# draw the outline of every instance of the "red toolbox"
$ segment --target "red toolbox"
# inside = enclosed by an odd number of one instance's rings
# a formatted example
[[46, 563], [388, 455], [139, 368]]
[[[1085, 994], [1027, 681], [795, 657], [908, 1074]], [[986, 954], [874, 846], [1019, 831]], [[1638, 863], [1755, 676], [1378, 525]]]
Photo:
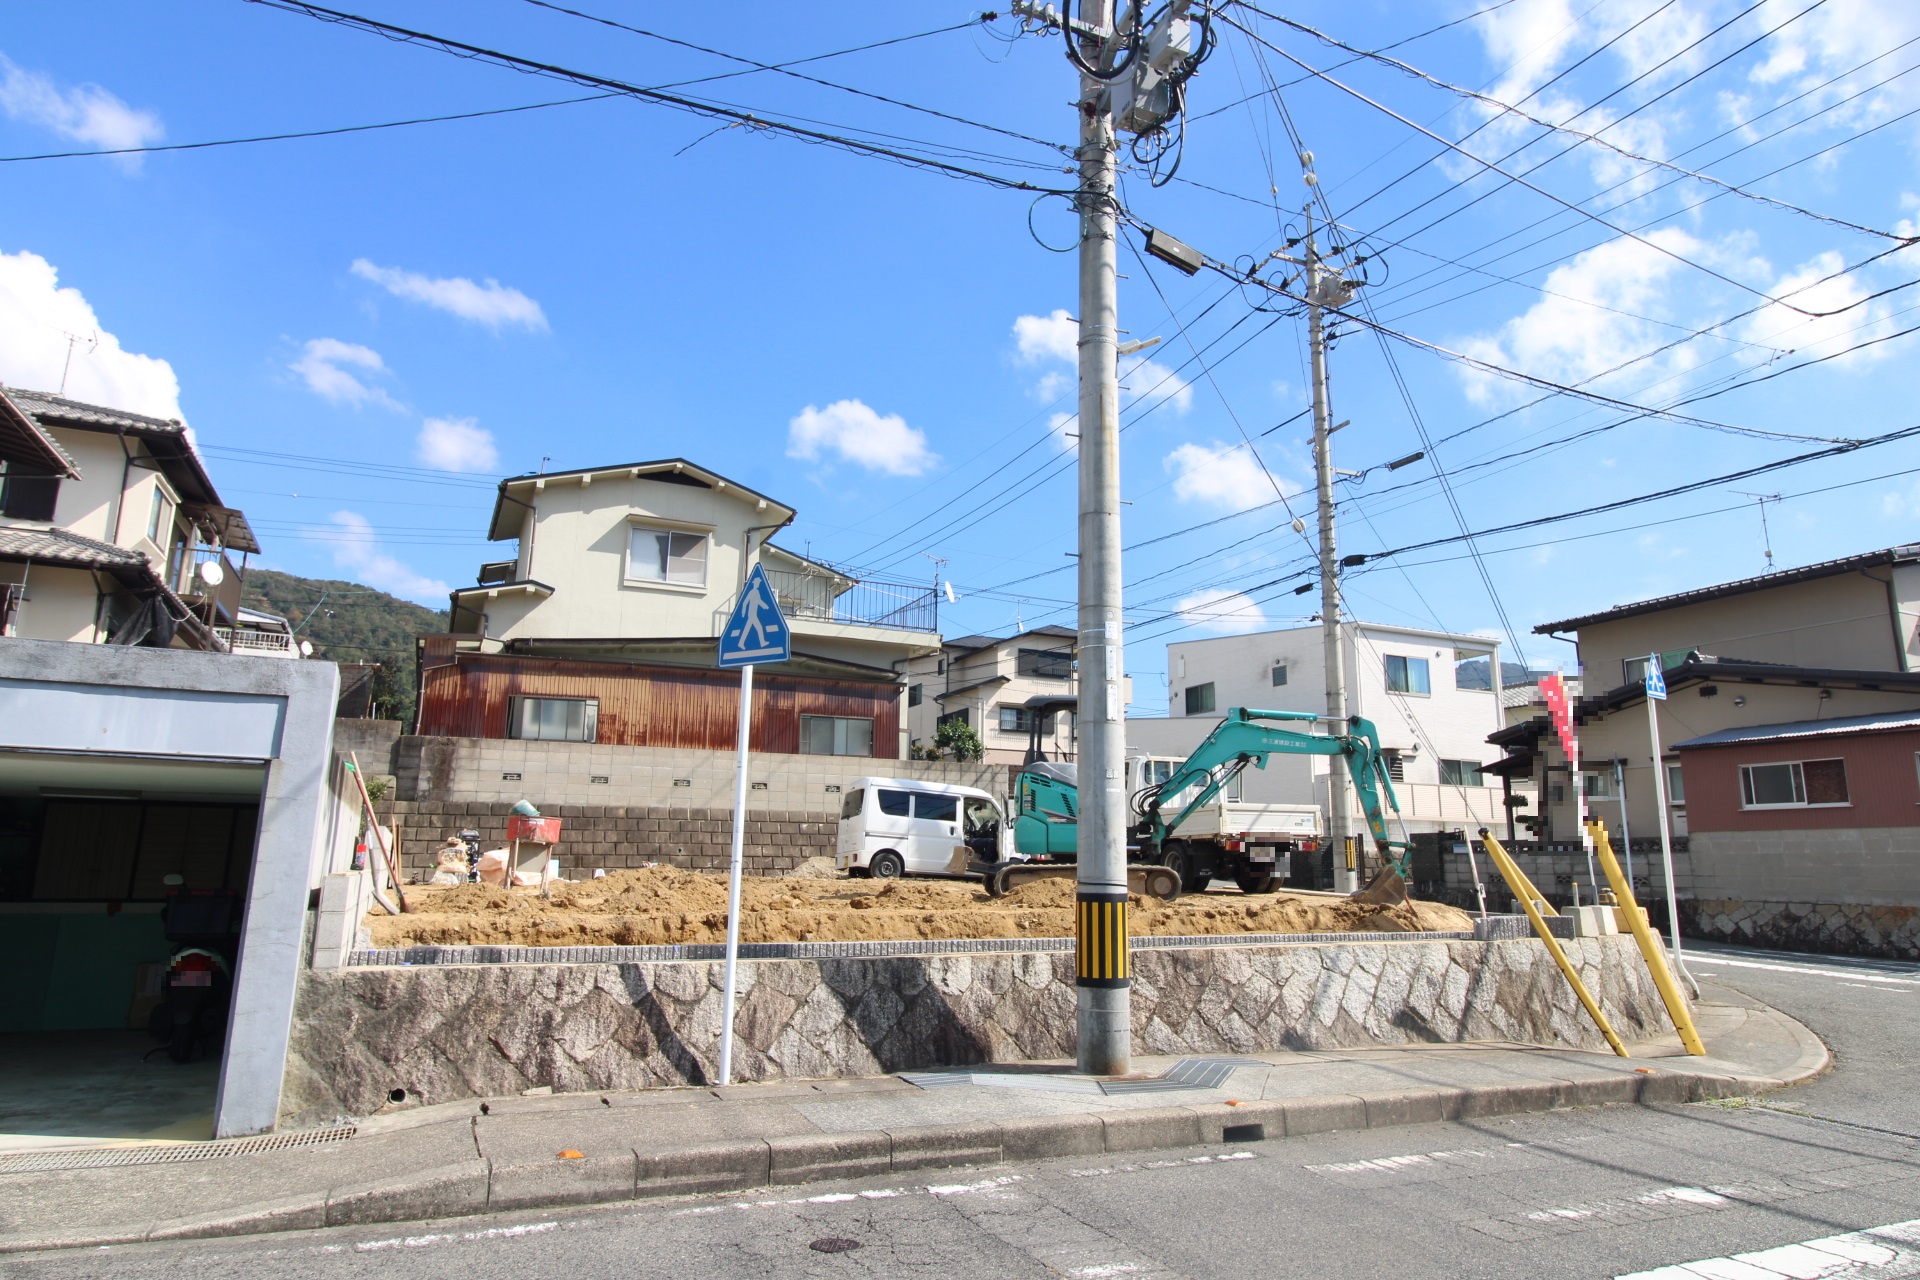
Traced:
[[514, 815], [508, 817], [507, 839], [557, 845], [560, 839], [562, 820], [555, 817], [532, 818]]

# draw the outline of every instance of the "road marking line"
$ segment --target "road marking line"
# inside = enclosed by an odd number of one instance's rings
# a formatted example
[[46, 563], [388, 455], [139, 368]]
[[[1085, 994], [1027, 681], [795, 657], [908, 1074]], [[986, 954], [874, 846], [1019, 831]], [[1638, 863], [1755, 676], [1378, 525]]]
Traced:
[[1616, 1277], [1615, 1280], [1867, 1280], [1878, 1277], [1911, 1276], [1920, 1270], [1920, 1219], [1768, 1249], [1672, 1265]]
[[[726, 1204], [698, 1206], [674, 1211], [669, 1216], [701, 1216], [760, 1208], [768, 1208], [812, 1204], [835, 1204], [861, 1200], [877, 1200], [922, 1195], [948, 1197], [993, 1191], [1024, 1180], [1022, 1175], [1008, 1175], [968, 1184], [938, 1185], [869, 1189], [854, 1192], [826, 1193], [804, 1197], [735, 1202]], [[502, 1229], [508, 1233], [517, 1233], [523, 1229]], [[542, 1224], [541, 1230], [553, 1224]]]
[[1722, 956], [1689, 950], [1684, 958], [1690, 967], [1707, 967], [1719, 965], [1823, 977], [1845, 981], [1855, 979], [1864, 983], [1891, 984], [1902, 986], [1920, 986], [1920, 979], [1888, 977], [1865, 973], [1855, 969], [1834, 967], [1828, 968], [1779, 964], [1727, 958]]

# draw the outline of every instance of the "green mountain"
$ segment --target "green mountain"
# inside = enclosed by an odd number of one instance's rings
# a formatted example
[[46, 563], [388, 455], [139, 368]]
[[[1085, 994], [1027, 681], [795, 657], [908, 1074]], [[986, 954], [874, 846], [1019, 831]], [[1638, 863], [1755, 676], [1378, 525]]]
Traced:
[[446, 631], [449, 615], [354, 582], [305, 578], [272, 570], [254, 569], [245, 574], [242, 606], [286, 617], [301, 638], [312, 641], [315, 657], [340, 662], [378, 662], [382, 665], [374, 686], [375, 715], [411, 722], [414, 708], [415, 635]]

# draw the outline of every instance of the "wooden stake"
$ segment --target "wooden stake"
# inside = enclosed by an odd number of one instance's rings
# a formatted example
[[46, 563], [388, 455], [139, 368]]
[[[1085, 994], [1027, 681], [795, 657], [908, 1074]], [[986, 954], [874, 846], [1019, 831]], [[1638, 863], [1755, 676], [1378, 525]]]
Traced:
[[364, 777], [357, 760], [357, 753], [349, 752], [350, 770], [354, 776], [363, 807], [393, 884], [394, 892], [401, 914], [409, 911], [401, 878], [392, 852], [389, 848], [365, 784]]

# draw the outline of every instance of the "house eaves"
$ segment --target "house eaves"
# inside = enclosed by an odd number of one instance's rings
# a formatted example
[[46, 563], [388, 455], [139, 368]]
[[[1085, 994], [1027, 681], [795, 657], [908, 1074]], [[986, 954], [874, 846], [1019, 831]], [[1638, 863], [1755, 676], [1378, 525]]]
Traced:
[[1661, 597], [1615, 607], [1591, 614], [1536, 626], [1533, 633], [1544, 635], [1577, 630], [1583, 627], [1812, 580], [1857, 572], [1866, 569], [1920, 560], [1920, 544], [1907, 544]]
[[[1668, 690], [1707, 684], [1736, 684], [1884, 692], [1912, 692], [1920, 695], [1920, 673], [1799, 667], [1779, 664], [1713, 660], [1689, 661], [1665, 672]], [[1644, 685], [1634, 681], [1574, 704], [1576, 721], [1610, 714], [1644, 702]]]
[[795, 509], [681, 457], [551, 472], [531, 473], [500, 480], [488, 535], [489, 540], [505, 540], [520, 537], [520, 522], [517, 515], [509, 519], [507, 509], [510, 503], [520, 507], [530, 506], [528, 496], [558, 482], [588, 485], [601, 477], [633, 479], [645, 478], [719, 492], [769, 515], [766, 523], [784, 523], [797, 514]]
[[[712, 637], [616, 638], [528, 638], [507, 641], [500, 652], [506, 655], [715, 670], [718, 641]], [[814, 677], [900, 684], [901, 676], [891, 669], [808, 653], [796, 646], [787, 664], [760, 664], [756, 670], [792, 677]]]
[[4, 388], [0, 386], [0, 460], [20, 462], [43, 468], [64, 478], [81, 479], [81, 473], [75, 461], [50, 433], [14, 402]]
[[1007, 683], [1011, 678], [1004, 675], [998, 675], [935, 694], [933, 699], [938, 702], [989, 686]]
[[1672, 744], [1674, 751], [1752, 743], [1823, 738], [1848, 735], [1910, 731], [1920, 729], [1920, 709], [1835, 718], [1828, 720], [1790, 722], [1776, 724], [1730, 728], [1696, 738]]

